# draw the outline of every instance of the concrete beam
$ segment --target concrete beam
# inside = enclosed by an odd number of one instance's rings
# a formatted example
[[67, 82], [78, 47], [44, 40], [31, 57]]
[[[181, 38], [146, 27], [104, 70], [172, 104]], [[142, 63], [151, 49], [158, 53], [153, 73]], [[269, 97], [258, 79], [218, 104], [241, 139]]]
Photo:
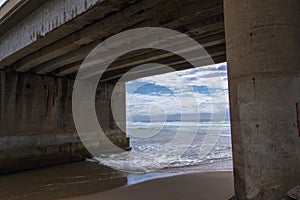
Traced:
[[[23, 59], [15, 63], [12, 67], [14, 70], [23, 71], [27, 71], [31, 68], [39, 65], [49, 60], [53, 59], [70, 52], [80, 48], [85, 45], [85, 53], [89, 52], [94, 46], [90, 43], [96, 40], [96, 39], [100, 40], [106, 37], [110, 34], [116, 33], [126, 28], [126, 27], [138, 22], [144, 18], [138, 14], [137, 17], [130, 18], [130, 16], [140, 12], [144, 9], [148, 9], [158, 4], [160, 2], [156, 0], [157, 1], [142, 1], [136, 4], [130, 6], [125, 10], [117, 12], [98, 21], [85, 27], [80, 29], [72, 34], [70, 34], [66, 37], [61, 40], [54, 41], [53, 43], [29, 55]], [[110, 12], [114, 11], [110, 7]], [[102, 11], [103, 15], [107, 12]], [[115, 32], [111, 32], [113, 28]], [[98, 14], [102, 12], [99, 10]]]
[[48, 1], [46, 0], [33, 1], [27, 0], [7, 0], [0, 8], [0, 28], [1, 26], [0, 33], [0, 37], [7, 32], [13, 27], [16, 27], [18, 23], [19, 23], [25, 18], [30, 15], [38, 9]]
[[21, 58], [72, 33], [82, 28], [87, 24], [89, 24], [93, 21], [103, 17], [110, 13], [122, 7], [120, 4], [125, 4], [120, 1], [108, 2], [100, 0], [81, 0], [77, 1], [67, 0], [54, 0], [49, 2], [28, 16], [15, 27], [7, 32], [0, 39], [0, 62], [0, 69], [10, 65]]
[[[183, 70], [190, 69], [194, 67], [189, 62], [185, 62], [185, 60], [179, 59], [177, 62], [169, 63], [166, 65], [174, 70], [170, 72], [170, 68], [163, 67], [159, 66], [155, 66], [150, 68], [145, 69], [136, 71], [134, 72], [128, 73], [127, 72], [134, 67], [128, 68], [114, 75], [110, 74], [109, 75], [105, 74], [104, 75], [101, 79], [100, 82], [109, 82], [113, 83], [117, 82], [126, 72], [126, 77], [121, 80], [126, 81], [131, 81], [140, 78], [162, 74], [171, 72]], [[197, 67], [202, 67], [211, 64], [211, 58], [217, 65], [217, 63], [221, 63], [226, 61], [226, 56], [225, 51], [221, 52], [218, 52], [210, 54], [210, 57], [195, 58], [193, 61], [199, 64]], [[158, 62], [160, 64], [164, 64], [162, 61], [162, 63]]]
[[[130, 70], [137, 66], [149, 63], [154, 63], [163, 64], [167, 66], [171, 67], [177, 70], [182, 69], [180, 70], [192, 68], [194, 67], [191, 64], [181, 57], [175, 54], [171, 54], [169, 57], [165, 58], [157, 59], [152, 61], [148, 61], [140, 62], [121, 68], [112, 70], [108, 70], [103, 73], [101, 81], [105, 82], [107, 80], [111, 80], [118, 78], [122, 76]], [[222, 45], [219, 45], [213, 46], [207, 49], [208, 54], [212, 57], [217, 56], [224, 55], [226, 54], [225, 49], [225, 45], [220, 44]], [[200, 56], [190, 60], [192, 60], [199, 65], [195, 67], [200, 67], [205, 66], [210, 64], [209, 61], [209, 56], [205, 56], [201, 57]], [[153, 75], [157, 75], [160, 72], [156, 69], [148, 68], [146, 69], [142, 69], [145, 71], [149, 71], [153, 70]], [[98, 73], [92, 73], [90, 71], [86, 72], [92, 74], [87, 74], [87, 77], [96, 75]], [[162, 54], [167, 52], [163, 51], [160, 51]], [[193, 50], [189, 53], [193, 54]], [[199, 51], [195, 51], [194, 54], [195, 54]], [[225, 60], [221, 61], [225, 63]], [[114, 67], [114, 65], [111, 66]], [[98, 72], [100, 71], [99, 69]]]
[[[111, 71], [143, 63], [153, 61], [160, 59], [167, 58], [172, 55], [171, 53], [158, 51], [152, 49], [150, 50], [136, 51], [129, 54], [130, 55], [125, 55], [120, 58], [109, 67], [106, 71]], [[222, 44], [224, 45], [225, 41], [225, 37], [224, 32], [214, 34], [210, 35], [207, 34], [198, 36], [200, 38], [196, 40], [205, 48], [207, 48]], [[76, 72], [79, 68], [83, 60], [79, 60], [74, 63], [69, 64], [63, 67], [57, 69], [47, 74], [49, 75], [56, 76], [62, 76]], [[105, 57], [102, 54], [100, 60], [96, 54], [92, 62], [88, 62], [84, 67], [88, 67], [89, 73], [92, 72], [96, 73], [100, 70], [98, 66], [106, 63], [102, 61], [110, 58], [107, 58], [115, 55], [111, 53]], [[177, 49], [183, 49], [180, 51], [185, 52], [192, 51], [194, 46], [187, 44], [182, 44], [179, 42], [177, 43], [172, 43], [171, 47], [172, 46], [179, 48]]]
[[[60, 67], [83, 59], [88, 53], [93, 48], [104, 39], [125, 29], [146, 26], [161, 26], [174, 29], [181, 29], [185, 21], [189, 22], [188, 26], [191, 27], [190, 32], [195, 34], [197, 32], [198, 34], [206, 32], [205, 27], [214, 22], [218, 22], [223, 19], [210, 19], [210, 17], [218, 15], [222, 17], [223, 10], [222, 5], [209, 3], [204, 4], [202, 3], [191, 1], [188, 5], [184, 2], [156, 1], [150, 1], [144, 0], [132, 5], [127, 8], [112, 15], [98, 22], [84, 28], [78, 32], [72, 34], [60, 41], [58, 41], [28, 56], [12, 65], [13, 70], [25, 72], [32, 68], [34, 73], [37, 72], [44, 74], [59, 68]], [[191, 11], [187, 17], [187, 11], [193, 9], [196, 11], [191, 16]], [[183, 9], [178, 11], [179, 4], [182, 4]], [[162, 12], [158, 9], [161, 7], [167, 8]], [[192, 27], [199, 29], [193, 31]], [[203, 28], [199, 28], [199, 22]], [[153, 15], [157, 16], [154, 21]], [[97, 41], [87, 44], [88, 43], [94, 40]], [[165, 20], [169, 18], [169, 22]]]
[[[98, 45], [102, 41], [96, 41], [92, 43], [82, 47], [77, 50], [73, 51], [44, 63], [30, 70], [31, 73], [45, 74], [64, 66], [69, 64], [83, 60], [92, 49]], [[213, 45], [214, 42], [219, 43], [222, 39], [224, 43], [225, 38], [224, 34], [218, 38], [214, 36], [209, 37], [208, 32], [212, 32], [219, 29], [223, 24], [219, 22], [219, 15], [212, 17], [211, 21], [207, 19], [203, 19], [207, 23], [203, 24], [201, 20], [201, 22], [197, 22], [198, 25], [201, 24], [203, 31], [207, 37], [207, 39], [200, 34], [194, 36], [196, 40], [199, 38], [200, 45], [202, 43], [208, 47], [207, 41], [210, 41], [210, 45]], [[101, 58], [97, 58], [91, 63], [97, 63], [97, 59], [101, 62], [109, 57], [113, 57], [115, 55], [110, 52], [107, 52], [107, 55], [101, 55]], [[150, 42], [146, 39], [150, 37], [145, 32], [145, 35], [141, 35], [140, 42], [141, 40], [141, 45]], [[121, 46], [122, 44], [127, 45], [127, 39], [119, 41], [117, 45]], [[120, 50], [116, 47], [114, 51], [114, 49], [111, 51], [115, 53]], [[193, 28], [188, 30], [193, 31]], [[95, 55], [96, 58], [99, 55]], [[197, 29], [199, 30], [199, 26]], [[143, 58], [147, 58], [146, 56]], [[192, 47], [187, 47], [190, 48]]]
[[[169, 52], [158, 50], [151, 51], [147, 53], [136, 56], [134, 56], [140, 52], [132, 52], [132, 56], [127, 59], [122, 59], [114, 61], [105, 72], [110, 72], [115, 75], [119, 74], [116, 70], [127, 70], [132, 67], [147, 63], [163, 63], [168, 65], [173, 63], [172, 57], [174, 57], [174, 53], [186, 53], [190, 52], [191, 53], [198, 48], [198, 45], [196, 46], [186, 43], [179, 43], [170, 46], [180, 50], [173, 52]], [[197, 40], [208, 52], [212, 54], [218, 52], [225, 52], [225, 47], [224, 34], [216, 34], [211, 37], [207, 37]], [[87, 77], [92, 76], [98, 73], [104, 69], [99, 68], [99, 65], [104, 66], [109, 65], [100, 61], [102, 60], [97, 61], [97, 55], [91, 59], [91, 66], [88, 62], [86, 65], [82, 65], [82, 67], [86, 68], [84, 72]], [[197, 59], [199, 58], [194, 58]]]

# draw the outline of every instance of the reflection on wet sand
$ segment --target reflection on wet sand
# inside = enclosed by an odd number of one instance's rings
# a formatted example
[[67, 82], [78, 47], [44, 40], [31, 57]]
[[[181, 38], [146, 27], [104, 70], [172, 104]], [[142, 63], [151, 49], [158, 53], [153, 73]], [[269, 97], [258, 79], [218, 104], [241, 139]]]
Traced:
[[46, 168], [27, 171], [11, 174], [0, 176], [0, 200], [12, 200], [16, 199], [21, 200], [51, 200], [91, 194], [127, 185], [127, 177], [112, 169], [98, 165], [100, 164], [94, 163], [81, 162], [79, 163], [75, 163], [56, 166]]

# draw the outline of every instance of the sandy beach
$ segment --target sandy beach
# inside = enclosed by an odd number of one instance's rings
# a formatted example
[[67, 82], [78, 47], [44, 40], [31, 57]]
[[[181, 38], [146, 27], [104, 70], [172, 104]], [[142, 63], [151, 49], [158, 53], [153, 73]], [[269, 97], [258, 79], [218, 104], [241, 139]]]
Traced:
[[200, 173], [186, 174], [152, 180], [144, 182], [107, 191], [85, 196], [81, 196], [64, 199], [62, 200], [122, 200], [137, 200], [141, 199], [146, 200], [162, 199], [167, 200], [227, 200], [234, 195], [233, 178], [233, 172], [208, 172], [206, 173]]
[[[61, 165], [40, 169], [31, 170], [0, 176], [0, 199], [6, 200], [10, 199], [27, 200], [92, 200], [96, 199], [107, 200], [135, 200], [146, 199], [183, 200], [226, 200], [233, 195], [233, 172], [206, 172], [200, 169], [193, 172], [175, 173], [157, 172], [154, 177], [153, 174], [127, 175], [107, 167], [99, 165], [98, 163], [80, 162]], [[150, 176], [151, 180], [147, 180]]]

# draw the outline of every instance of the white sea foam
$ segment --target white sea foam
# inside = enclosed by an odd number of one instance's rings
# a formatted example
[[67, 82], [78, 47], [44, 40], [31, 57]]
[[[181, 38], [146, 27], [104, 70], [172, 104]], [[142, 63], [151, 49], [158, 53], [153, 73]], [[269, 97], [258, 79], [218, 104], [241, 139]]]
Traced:
[[[176, 168], [193, 166], [197, 166], [219, 162], [231, 160], [232, 156], [230, 132], [230, 125], [226, 123], [204, 123], [199, 125], [198, 132], [193, 142], [186, 151], [181, 156], [176, 153], [182, 149], [180, 148], [185, 148], [184, 145], [170, 146], [169, 143], [177, 133], [178, 126], [180, 125], [178, 122], [167, 122], [157, 135], [149, 138], [143, 138], [131, 137], [132, 152], [130, 154], [126, 152], [115, 154], [103, 155], [97, 158], [96, 158], [100, 163], [114, 168], [131, 172], [147, 172], [164, 168]], [[208, 128], [212, 130], [216, 130], [217, 135], [219, 136], [219, 140], [210, 153], [203, 158], [199, 159], [199, 152], [204, 138]], [[145, 131], [149, 131], [149, 126], [145, 123], [140, 122], [134, 125], [137, 128], [131, 129], [131, 123], [128, 127], [128, 132], [135, 131], [135, 136]], [[183, 126], [181, 125], [180, 131], [184, 131], [185, 135], [190, 133], [188, 128], [191, 122], [185, 122]], [[150, 127], [154, 129], [162, 125], [158, 123], [152, 123]], [[163, 153], [159, 152], [160, 149], [164, 149]]]

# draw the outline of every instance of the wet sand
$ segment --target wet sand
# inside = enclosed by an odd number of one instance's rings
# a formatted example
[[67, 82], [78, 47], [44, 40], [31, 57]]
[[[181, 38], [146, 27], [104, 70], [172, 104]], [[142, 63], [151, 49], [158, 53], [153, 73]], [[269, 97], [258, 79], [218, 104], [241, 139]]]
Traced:
[[80, 162], [78, 163], [74, 163], [38, 169], [31, 170], [15, 173], [0, 176], [0, 200], [52, 200], [92, 194], [103, 191], [127, 185], [127, 177], [116, 171], [107, 167], [101, 166], [97, 163]]
[[[191, 200], [195, 199], [214, 200], [222, 199], [226, 200], [233, 195], [233, 183], [232, 172], [209, 172], [178, 175], [178, 173], [168, 172], [159, 172], [143, 174], [125, 174], [104, 166], [99, 165], [98, 163], [81, 162], [55, 166], [41, 169], [31, 170], [15, 173], [0, 176], [0, 200], [56, 200], [60, 199], [69, 200], [91, 200], [95, 199], [112, 200], [130, 200], [141, 199], [145, 200], [150, 199]], [[154, 180], [144, 181], [150, 178]], [[163, 178], [165, 176], [172, 176]]]
[[227, 200], [232, 197], [234, 193], [233, 180], [233, 176], [232, 172], [208, 172], [206, 173], [197, 173], [181, 175], [164, 178], [157, 179], [148, 181], [134, 185], [119, 188], [108, 191], [86, 196], [81, 196], [65, 199], [63, 200], [133, 200], [137, 200], [141, 199], [146, 200], [162, 199], [167, 200]]

